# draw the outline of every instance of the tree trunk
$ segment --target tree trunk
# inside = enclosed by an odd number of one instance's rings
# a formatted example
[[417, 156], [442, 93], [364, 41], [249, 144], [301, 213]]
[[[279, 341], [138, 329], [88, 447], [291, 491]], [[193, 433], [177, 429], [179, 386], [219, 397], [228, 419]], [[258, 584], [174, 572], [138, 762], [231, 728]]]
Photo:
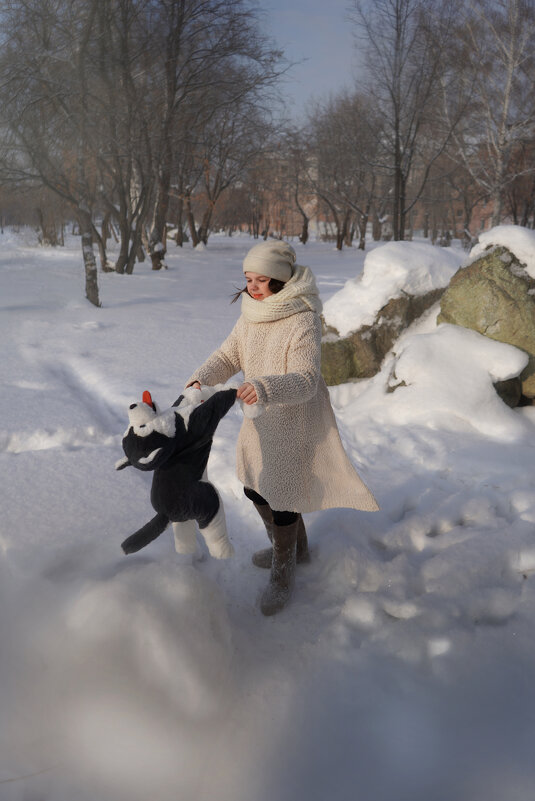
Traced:
[[344, 243], [347, 239], [349, 223], [350, 219], [350, 212], [351, 211], [347, 210], [344, 216], [343, 221], [340, 227], [338, 216], [335, 219], [337, 231], [336, 236], [336, 249], [342, 251]]
[[299, 237], [299, 241], [303, 244], [307, 243], [309, 236], [309, 219], [308, 215], [304, 211], [303, 207], [299, 201], [299, 187], [297, 186], [294, 193], [294, 198], [296, 206], [302, 218], [302, 224], [301, 233]]
[[361, 214], [359, 220], [359, 243], [358, 248], [365, 251], [366, 239], [366, 234], [368, 222], [368, 214]]
[[111, 214], [108, 212], [103, 216], [101, 224], [101, 235], [105, 249], [106, 249], [107, 245], [107, 241], [110, 237], [111, 233], [110, 224]]
[[[169, 204], [169, 198], [171, 182], [171, 168], [173, 157], [171, 143], [170, 125], [168, 120], [164, 126], [163, 135], [163, 141], [160, 170], [158, 177], [156, 197], [153, 220], [149, 240], [149, 252], [152, 259], [153, 249], [157, 255], [160, 251], [159, 245], [162, 245], [165, 253], [165, 242], [166, 226]], [[163, 257], [157, 258], [158, 266], [156, 266], [153, 259], [153, 269], [160, 269]]]
[[41, 231], [40, 240], [41, 244], [45, 245], [56, 246], [58, 243], [57, 232], [54, 224], [48, 227], [45, 222], [43, 213], [41, 208], [39, 206], [36, 211]]
[[394, 241], [398, 241], [400, 238], [400, 206], [401, 184], [401, 157], [398, 140], [396, 136], [395, 152], [394, 155], [394, 183], [392, 221], [392, 233]]
[[100, 307], [98, 283], [97, 267], [93, 244], [93, 226], [90, 212], [85, 206], [78, 206], [77, 215], [80, 228], [82, 249], [85, 272], [85, 279], [86, 297], [95, 306]]
[[154, 248], [150, 254], [152, 265], [152, 270], [160, 270], [165, 265], [164, 261], [166, 253], [165, 249], [161, 243], [158, 243]]
[[136, 246], [135, 257], [137, 261], [141, 263], [145, 261], [145, 251], [143, 245], [143, 236], [141, 232], [136, 239]]
[[465, 210], [464, 222], [463, 229], [463, 234], [462, 238], [464, 243], [469, 244], [473, 239], [472, 235], [470, 231], [471, 221], [471, 210]]
[[[413, 219], [412, 214], [410, 211], [408, 214], [408, 234], [407, 239], [408, 241], [412, 241], [413, 237]], [[407, 215], [404, 215], [404, 220], [406, 220]], [[405, 238], [405, 231], [404, 229], [404, 234], [403, 238]]]
[[206, 245], [208, 239], [209, 233], [209, 229], [213, 212], [213, 205], [211, 202], [208, 207], [203, 216], [198, 232], [199, 240]]
[[302, 226], [301, 233], [299, 237], [299, 241], [303, 244], [307, 243], [309, 236], [309, 220], [306, 215], [302, 214]]
[[399, 193], [399, 211], [398, 234], [398, 240], [402, 242], [405, 238], [406, 214], [406, 179], [402, 172], [400, 174]]
[[380, 241], [382, 237], [382, 223], [380, 218], [378, 214], [374, 211], [372, 222], [372, 236], [374, 241]]
[[183, 199], [179, 198], [178, 202], [176, 224], [177, 228], [176, 241], [176, 246], [182, 247], [184, 242], [183, 227]]
[[135, 263], [138, 256], [139, 251], [142, 246], [141, 241], [141, 228], [136, 228], [132, 234], [132, 240], [129, 252], [125, 270], [128, 275], [133, 273]]
[[535, 208], [535, 178], [532, 183], [532, 186], [529, 198], [525, 200], [523, 215], [521, 223], [523, 227], [529, 227], [529, 219]]
[[502, 213], [503, 198], [502, 197], [501, 187], [498, 186], [494, 188], [492, 195], [492, 201], [493, 209], [491, 219], [491, 227], [494, 227], [500, 224]]
[[121, 218], [119, 221], [120, 245], [120, 249], [118, 257], [115, 264], [115, 271], [119, 274], [124, 274], [126, 265], [128, 261], [130, 230], [126, 223], [125, 219]]
[[[161, 230], [157, 231], [153, 228], [149, 242], [149, 253], [152, 264], [152, 270], [160, 270], [161, 268], [166, 266], [164, 261], [166, 253], [167, 228], [165, 223]], [[141, 244], [141, 240], [139, 236], [137, 240], [140, 246]], [[157, 241], [152, 237], [157, 235], [159, 234]]]
[[104, 272], [109, 272], [110, 270], [108, 267], [107, 256], [106, 252], [105, 241], [98, 231], [95, 225], [93, 225], [92, 230], [94, 238], [97, 244], [101, 266], [101, 270]]
[[191, 205], [191, 199], [189, 195], [186, 198], [186, 215], [190, 232], [192, 242], [192, 246], [195, 248], [200, 242], [197, 231], [194, 217], [193, 212]]
[[431, 240], [433, 245], [435, 244], [438, 238], [438, 223], [435, 215], [433, 212], [432, 227]]

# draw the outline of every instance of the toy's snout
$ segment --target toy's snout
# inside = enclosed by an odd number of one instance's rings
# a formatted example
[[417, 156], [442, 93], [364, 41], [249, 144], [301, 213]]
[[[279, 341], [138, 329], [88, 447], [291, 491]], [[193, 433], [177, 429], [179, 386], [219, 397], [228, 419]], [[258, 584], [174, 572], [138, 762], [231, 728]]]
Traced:
[[174, 409], [161, 413], [147, 390], [143, 394], [143, 401], [131, 403], [128, 410], [129, 426], [123, 438], [123, 447], [127, 460], [118, 464], [117, 469], [121, 469], [129, 464], [142, 470], [154, 470], [166, 461], [173, 449], [176, 425]]

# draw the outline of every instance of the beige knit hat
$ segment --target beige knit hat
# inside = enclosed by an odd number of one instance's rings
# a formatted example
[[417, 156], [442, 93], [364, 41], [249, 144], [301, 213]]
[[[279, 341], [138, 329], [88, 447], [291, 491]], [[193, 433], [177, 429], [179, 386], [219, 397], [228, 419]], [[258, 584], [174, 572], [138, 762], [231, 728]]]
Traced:
[[292, 267], [296, 260], [296, 254], [293, 248], [286, 242], [278, 240], [268, 240], [260, 243], [252, 247], [246, 255], [243, 264], [243, 273], [250, 271], [284, 282], [288, 281], [292, 275]]

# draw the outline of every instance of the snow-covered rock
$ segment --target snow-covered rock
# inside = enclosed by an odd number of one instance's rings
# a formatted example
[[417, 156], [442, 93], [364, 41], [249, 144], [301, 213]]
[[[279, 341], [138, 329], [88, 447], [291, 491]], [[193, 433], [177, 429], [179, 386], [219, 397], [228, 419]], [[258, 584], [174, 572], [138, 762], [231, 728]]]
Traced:
[[535, 396], [535, 232], [515, 226], [501, 226], [481, 235], [479, 244], [472, 250], [470, 263], [456, 273], [442, 297], [438, 322], [452, 323], [472, 329], [490, 338], [522, 349], [530, 357], [520, 377], [521, 391], [528, 399]]
[[324, 306], [324, 319], [328, 329], [322, 344], [322, 371], [327, 384], [339, 384], [349, 380], [370, 377], [376, 374], [386, 354], [403, 331], [435, 304], [460, 263], [460, 253], [423, 243], [395, 242], [381, 246], [367, 254], [362, 275], [347, 282], [344, 288], [330, 298]]
[[361, 275], [346, 282], [344, 288], [327, 300], [322, 311], [326, 324], [336, 329], [342, 338], [364, 326], [371, 326], [376, 320], [380, 311], [390, 300], [404, 295], [421, 296], [436, 290], [445, 288], [461, 264], [462, 256], [458, 251], [433, 246], [429, 244], [416, 242], [391, 242], [371, 250], [365, 257], [364, 268]]

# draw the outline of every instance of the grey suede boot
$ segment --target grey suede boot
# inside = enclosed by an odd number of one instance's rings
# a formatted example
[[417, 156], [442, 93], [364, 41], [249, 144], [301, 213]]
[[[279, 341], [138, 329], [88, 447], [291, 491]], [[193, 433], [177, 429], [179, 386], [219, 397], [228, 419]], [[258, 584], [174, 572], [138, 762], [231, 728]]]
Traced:
[[272, 535], [273, 517], [271, 508], [268, 504], [262, 505], [257, 504], [253, 503], [254, 506], [261, 518], [264, 523], [269, 540], [272, 541]]
[[[255, 508], [262, 519], [264, 523], [269, 540], [272, 541], [272, 536], [273, 520], [272, 511], [268, 504], [260, 505], [254, 503]], [[272, 547], [253, 552], [252, 561], [255, 566], [270, 568], [272, 560]]]
[[[310, 562], [310, 556], [306, 531], [303, 519], [300, 514], [298, 517], [297, 540], [296, 551], [296, 562], [299, 564]], [[266, 569], [271, 569], [272, 564], [273, 548], [266, 548], [253, 553], [252, 557], [252, 561], [255, 566]], [[272, 540], [271, 532], [273, 524], [273, 520], [271, 510], [269, 506], [258, 506], [254, 504], [265, 523], [269, 539]]]
[[299, 518], [293, 523], [286, 526], [278, 526], [273, 523], [272, 532], [273, 553], [270, 580], [262, 596], [260, 606], [263, 614], [267, 616], [273, 615], [282, 610], [288, 601], [292, 591], [295, 572], [297, 533]]

